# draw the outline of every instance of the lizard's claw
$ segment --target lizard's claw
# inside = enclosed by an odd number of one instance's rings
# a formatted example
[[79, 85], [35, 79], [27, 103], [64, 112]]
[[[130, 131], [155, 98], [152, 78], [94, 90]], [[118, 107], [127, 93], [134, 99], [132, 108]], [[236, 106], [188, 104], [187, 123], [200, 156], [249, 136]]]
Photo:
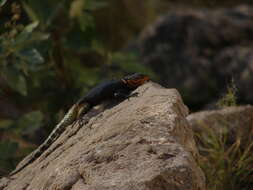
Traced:
[[77, 121], [78, 125], [82, 126], [83, 124], [84, 126], [84, 120], [85, 119], [81, 118]]
[[88, 123], [88, 118], [87, 117], [83, 117], [79, 119], [77, 120], [79, 121], [77, 121], [80, 126], [82, 126]]
[[133, 93], [129, 96], [132, 97], [138, 97], [139, 93], [137, 92]]
[[138, 97], [139, 93], [137, 92], [131, 94], [127, 97], [128, 101], [131, 97]]

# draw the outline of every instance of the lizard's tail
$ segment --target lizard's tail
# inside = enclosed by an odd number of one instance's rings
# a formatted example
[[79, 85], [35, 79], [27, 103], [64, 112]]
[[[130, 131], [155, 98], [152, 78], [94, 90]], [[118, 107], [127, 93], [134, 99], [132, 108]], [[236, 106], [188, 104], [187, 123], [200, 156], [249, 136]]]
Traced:
[[12, 172], [11, 172], [9, 176], [13, 176], [14, 175], [20, 171], [28, 165], [35, 161], [38, 157], [40, 157], [45, 150], [56, 140], [58, 136], [57, 137], [56, 133], [59, 135], [57, 130], [53, 130], [53, 131], [43, 144], [41, 145], [30, 155], [29, 156], [28, 160], [23, 164], [19, 167], [17, 168]]
[[18, 168], [17, 168], [12, 172], [8, 175], [10, 176], [13, 176], [14, 175], [20, 171], [28, 165], [30, 164], [38, 158], [42, 153], [40, 149], [36, 149], [32, 154], [29, 160], [27, 161]]
[[60, 122], [50, 134], [43, 144], [38, 147], [32, 154], [26, 162], [12, 172], [11, 172], [9, 176], [11, 176], [17, 173], [27, 166], [28, 165], [35, 161], [38, 157], [40, 157], [47, 148], [54, 142], [55, 142], [60, 135], [65, 129], [68, 125], [70, 125], [75, 121], [81, 116], [89, 111], [90, 107], [90, 105], [89, 104], [84, 102], [84, 103], [75, 104], [72, 106], [64, 117]]
[[62, 120], [60, 122], [50, 134], [43, 144], [42, 144], [30, 155], [28, 160], [23, 164], [12, 172], [11, 172], [9, 176], [11, 176], [17, 173], [27, 166], [28, 165], [35, 161], [38, 157], [40, 157], [45, 150], [59, 137], [62, 132], [66, 127], [67, 126], [73, 123], [76, 119], [78, 110], [76, 104], [74, 104], [69, 110]]

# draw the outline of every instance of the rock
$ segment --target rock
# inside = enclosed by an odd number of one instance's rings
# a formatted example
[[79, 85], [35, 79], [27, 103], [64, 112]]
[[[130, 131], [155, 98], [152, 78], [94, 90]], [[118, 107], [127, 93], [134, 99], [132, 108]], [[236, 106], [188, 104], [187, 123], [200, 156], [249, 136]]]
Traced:
[[34, 162], [25, 168], [19, 173], [13, 176], [14, 179], [3, 178], [0, 183], [0, 190], [16, 190], [20, 189], [33, 190], [45, 190], [49, 189], [68, 190], [98, 190], [162, 190], [169, 189], [192, 190], [205, 190], [205, 178], [201, 170], [196, 163], [195, 159], [198, 159], [198, 154], [193, 137], [192, 131], [188, 124], [186, 117], [188, 113], [188, 109], [183, 103], [179, 93], [174, 89], [166, 89], [154, 83], [150, 82], [136, 89], [140, 96], [131, 98], [113, 106], [112, 102], [108, 103], [108, 109], [98, 112], [94, 109], [88, 113], [89, 116], [87, 123], [82, 125], [80, 129], [78, 124], [68, 127], [58, 140]]
[[226, 135], [228, 139], [228, 143], [234, 143], [238, 139], [240, 139], [240, 142], [243, 143], [247, 142], [248, 139], [253, 132], [253, 106], [247, 105], [248, 106], [229, 107], [218, 110], [208, 111], [204, 111], [193, 113], [186, 117], [193, 130], [197, 133], [206, 132], [205, 128], [210, 128], [214, 130], [218, 134], [220, 133]]
[[203, 107], [211, 102], [215, 101], [220, 98], [221, 93], [225, 91], [228, 84], [233, 77], [238, 89], [238, 95], [240, 103], [253, 103], [253, 91], [250, 90], [253, 85], [252, 73], [253, 73], [252, 51], [253, 37], [253, 27], [252, 23], [253, 17], [253, 6], [241, 6], [236, 8], [220, 9], [215, 10], [207, 9], [185, 9], [174, 11], [170, 11], [166, 16], [161, 16], [158, 20], [143, 31], [138, 41], [140, 54], [142, 63], [149, 66], [158, 76], [162, 85], [178, 89], [182, 95], [186, 105], [195, 110]]

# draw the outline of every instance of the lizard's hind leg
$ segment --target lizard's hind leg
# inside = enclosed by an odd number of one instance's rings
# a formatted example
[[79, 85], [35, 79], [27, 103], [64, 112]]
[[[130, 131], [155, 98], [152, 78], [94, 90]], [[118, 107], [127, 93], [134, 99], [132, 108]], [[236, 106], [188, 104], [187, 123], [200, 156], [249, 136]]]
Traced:
[[77, 106], [79, 106], [79, 107], [77, 115], [77, 120], [79, 125], [83, 125], [85, 123], [85, 119], [83, 117], [91, 108], [92, 106], [88, 103], [84, 103]]

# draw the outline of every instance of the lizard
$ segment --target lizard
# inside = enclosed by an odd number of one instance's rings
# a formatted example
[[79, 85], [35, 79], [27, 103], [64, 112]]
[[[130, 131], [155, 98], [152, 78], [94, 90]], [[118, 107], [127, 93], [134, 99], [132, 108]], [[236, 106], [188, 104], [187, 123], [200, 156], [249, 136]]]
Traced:
[[[112, 80], [103, 82], [99, 84], [93, 88], [84, 96], [77, 101], [68, 111], [60, 122], [56, 126], [45, 141], [35, 150], [27, 161], [18, 168], [11, 172], [9, 176], [13, 176], [19, 172], [24, 168], [33, 162], [44, 153], [45, 150], [49, 148], [54, 141], [60, 136], [67, 126], [71, 125], [77, 121], [93, 107], [99, 104], [108, 99], [120, 98], [123, 99], [131, 97], [130, 93], [138, 87], [145, 83], [145, 82], [149, 81], [149, 77], [147, 75], [139, 73], [134, 73], [134, 74], [126, 76], [120, 79], [116, 80]], [[137, 94], [132, 94], [135, 95]]]

